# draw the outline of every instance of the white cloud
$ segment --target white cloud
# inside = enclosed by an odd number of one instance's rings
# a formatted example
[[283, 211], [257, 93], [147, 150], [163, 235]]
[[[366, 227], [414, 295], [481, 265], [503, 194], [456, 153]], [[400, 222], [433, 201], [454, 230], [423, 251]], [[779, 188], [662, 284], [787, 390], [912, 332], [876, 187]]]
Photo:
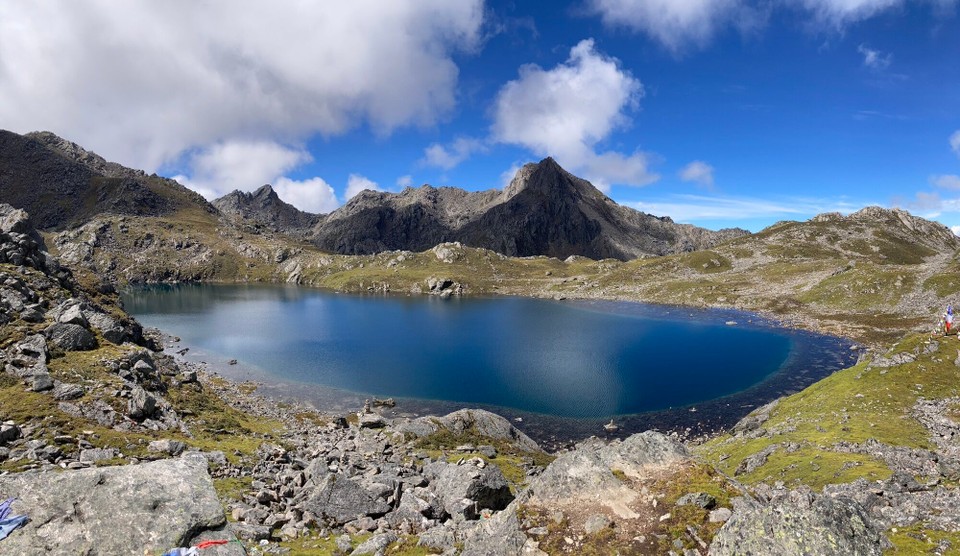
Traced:
[[882, 70], [887, 68], [891, 64], [892, 58], [892, 54], [883, 55], [883, 53], [877, 50], [871, 49], [863, 44], [859, 44], [857, 51], [864, 57], [863, 64], [866, 67], [875, 70]]
[[[907, 0], [783, 0], [789, 3], [798, 4], [812, 12], [818, 23], [838, 29], [842, 29], [848, 25], [868, 19], [890, 9], [902, 6], [907, 3]], [[947, 13], [957, 4], [957, 0], [927, 0], [923, 3], [931, 4], [942, 13]]]
[[951, 230], [955, 235], [960, 236], [960, 225], [955, 225], [950, 227]]
[[952, 150], [955, 152], [958, 157], [960, 157], [960, 130], [958, 130], [952, 134], [949, 140], [950, 145]]
[[309, 162], [312, 158], [306, 151], [267, 141], [225, 141], [193, 153], [187, 162], [190, 169], [190, 176], [180, 175], [173, 178], [212, 200], [235, 190], [251, 191], [267, 183], [271, 183], [280, 198], [302, 210], [317, 213], [328, 212], [338, 206], [333, 189], [319, 177], [298, 181], [287, 178], [284, 174], [304, 163]]
[[274, 180], [273, 187], [281, 199], [307, 212], [324, 214], [335, 210], [339, 205], [334, 189], [322, 178], [316, 177], [301, 181], [292, 180], [285, 177], [279, 177]]
[[747, 10], [745, 0], [590, 0], [589, 5], [592, 10], [600, 15], [604, 23], [613, 27], [622, 26], [648, 35], [676, 54], [690, 44], [701, 47], [705, 46], [721, 27], [731, 24], [743, 23], [756, 17], [756, 13]]
[[930, 183], [940, 188], [954, 190], [960, 190], [960, 175], [936, 175], [930, 177]]
[[523, 146], [541, 156], [554, 156], [560, 164], [592, 181], [603, 190], [611, 183], [630, 185], [647, 185], [658, 177], [648, 171], [648, 156], [644, 153], [623, 154], [615, 152], [596, 152], [597, 144], [608, 137], [614, 130], [630, 123], [625, 111], [635, 108], [643, 94], [642, 83], [620, 67], [617, 60], [596, 52], [593, 40], [584, 40], [572, 48], [568, 60], [548, 71], [534, 64], [521, 66], [518, 78], [505, 84], [498, 93], [495, 101], [492, 134], [494, 140]]
[[[599, 15], [606, 26], [623, 27], [648, 36], [675, 54], [683, 51], [691, 46], [703, 47], [725, 29], [736, 28], [743, 32], [755, 31], [765, 26], [772, 10], [776, 8], [798, 7], [809, 13], [817, 27], [824, 27], [835, 30], [843, 30], [847, 25], [868, 19], [887, 10], [904, 5], [908, 0], [629, 0], [586, 0], [588, 10]], [[936, 8], [939, 14], [949, 14], [959, 0], [924, 0]]]
[[48, 128], [123, 164], [154, 171], [186, 152], [236, 138], [293, 142], [315, 134], [334, 135], [365, 124], [380, 135], [407, 125], [434, 125], [454, 108], [458, 69], [450, 54], [479, 46], [484, 0], [355, 0], [347, 3], [308, 2], [280, 10], [275, 4], [251, 0], [215, 2], [133, 0], [0, 2], [0, 118], [6, 128], [21, 132]]
[[413, 177], [410, 175], [399, 176], [396, 181], [396, 185], [401, 188], [411, 187], [413, 183]]
[[678, 172], [682, 181], [693, 182], [711, 189], [714, 184], [714, 168], [710, 165], [702, 161], [697, 160], [690, 163]]
[[482, 141], [471, 138], [462, 137], [456, 139], [448, 148], [438, 143], [432, 144], [425, 149], [425, 155], [422, 163], [428, 166], [432, 166], [446, 170], [450, 170], [469, 158], [473, 153], [485, 151], [486, 147]]
[[382, 190], [377, 183], [361, 175], [351, 173], [348, 178], [347, 186], [343, 200], [348, 201], [363, 190], [382, 191]]
[[631, 203], [638, 210], [661, 216], [666, 215], [680, 222], [694, 222], [706, 220], [728, 220], [733, 222], [756, 218], [771, 219], [803, 219], [827, 212], [839, 212], [847, 214], [867, 205], [865, 204], [854, 204], [844, 200], [798, 198], [762, 199], [747, 197], [727, 197], [696, 195], [675, 195], [663, 200]]

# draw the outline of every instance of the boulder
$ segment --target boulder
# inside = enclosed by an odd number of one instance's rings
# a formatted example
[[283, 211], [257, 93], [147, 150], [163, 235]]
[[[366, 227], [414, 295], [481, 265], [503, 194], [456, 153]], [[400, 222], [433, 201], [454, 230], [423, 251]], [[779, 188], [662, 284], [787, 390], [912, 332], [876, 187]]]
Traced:
[[350, 554], [350, 556], [361, 556], [379, 554], [383, 554], [387, 547], [392, 543], [398, 540], [399, 537], [393, 532], [387, 532], [375, 535], [365, 541], [355, 548]]
[[32, 376], [32, 381], [30, 389], [35, 392], [41, 392], [54, 389], [54, 383], [49, 373], [41, 371], [39, 372], [34, 372]]
[[64, 351], [84, 351], [93, 349], [97, 347], [97, 342], [95, 336], [88, 330], [81, 325], [75, 324], [56, 323], [47, 328], [45, 332], [46, 336], [51, 342]]
[[807, 489], [786, 492], [775, 497], [767, 505], [743, 498], [735, 499], [733, 515], [716, 534], [710, 547], [710, 554], [717, 556], [748, 554], [775, 554], [785, 556], [816, 554], [822, 556], [857, 554], [862, 556], [879, 555], [890, 545], [862, 506], [849, 498], [833, 498], [817, 494]]
[[81, 397], [85, 394], [85, 389], [81, 386], [77, 384], [67, 383], [57, 383], [54, 388], [52, 394], [55, 400], [60, 401], [67, 401], [77, 399]]
[[128, 414], [132, 419], [141, 420], [147, 418], [153, 415], [156, 409], [156, 400], [151, 394], [147, 392], [141, 387], [135, 386], [131, 391], [130, 399], [128, 401]]
[[8, 421], [0, 424], [0, 443], [7, 443], [19, 439], [22, 434], [21, 430], [13, 421]]
[[[223, 529], [226, 523], [223, 511], [202, 458], [181, 458], [127, 466], [61, 471], [29, 472], [0, 476], [0, 493], [17, 498], [13, 505], [13, 513], [29, 515], [31, 521], [2, 542], [3, 554], [33, 555], [52, 554], [103, 554], [162, 553], [174, 547], [189, 546], [213, 529], [218, 539], [233, 539], [232, 535]], [[243, 554], [242, 549], [233, 542], [218, 554]]]
[[508, 483], [497, 466], [487, 466], [483, 468], [470, 464], [456, 465], [443, 462], [436, 462], [425, 466], [424, 473], [430, 482], [430, 488], [440, 499], [446, 512], [452, 516], [458, 516], [468, 519], [478, 519], [480, 509], [503, 510], [513, 499]]
[[162, 453], [174, 456], [180, 455], [185, 450], [186, 446], [185, 442], [168, 439], [164, 439], [162, 440], [153, 441], [148, 444], [148, 451]]
[[57, 322], [65, 324], [75, 324], [84, 327], [88, 327], [88, 322], [81, 309], [79, 303], [75, 303], [66, 307], [60, 314], [57, 319]]
[[341, 474], [328, 474], [316, 488], [305, 504], [304, 508], [317, 516], [325, 518], [336, 525], [341, 525], [363, 516], [379, 517], [387, 513], [391, 508], [386, 502], [374, 496], [354, 481]]
[[94, 463], [101, 461], [112, 459], [118, 457], [119, 453], [115, 448], [89, 448], [81, 450], [80, 455], [80, 462]]
[[420, 437], [428, 436], [444, 429], [457, 434], [472, 433], [488, 438], [507, 441], [521, 449], [527, 451], [537, 452], [542, 451], [538, 444], [526, 435], [514, 427], [508, 420], [503, 417], [488, 411], [476, 409], [462, 409], [442, 417], [423, 417], [395, 425], [395, 428], [401, 432], [410, 433]]

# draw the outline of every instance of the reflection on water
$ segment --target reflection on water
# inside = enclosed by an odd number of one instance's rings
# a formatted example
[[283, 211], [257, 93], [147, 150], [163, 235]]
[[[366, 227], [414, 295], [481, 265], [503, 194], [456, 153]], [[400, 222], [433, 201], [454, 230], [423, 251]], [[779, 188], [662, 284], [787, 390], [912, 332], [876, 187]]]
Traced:
[[[369, 297], [340, 295], [293, 287], [182, 285], [132, 290], [124, 294], [125, 307], [143, 323], [181, 337], [184, 345], [215, 356], [239, 360], [246, 368], [258, 369], [276, 383], [315, 385], [365, 396], [409, 398], [416, 407], [484, 406], [508, 413], [581, 419], [600, 419], [680, 408], [747, 391], [769, 395], [782, 389], [793, 389], [851, 363], [850, 351], [835, 338], [776, 328], [740, 312], [696, 310], [617, 302], [557, 302], [524, 298], [440, 299], [429, 297]], [[709, 419], [703, 412], [696, 420]]]

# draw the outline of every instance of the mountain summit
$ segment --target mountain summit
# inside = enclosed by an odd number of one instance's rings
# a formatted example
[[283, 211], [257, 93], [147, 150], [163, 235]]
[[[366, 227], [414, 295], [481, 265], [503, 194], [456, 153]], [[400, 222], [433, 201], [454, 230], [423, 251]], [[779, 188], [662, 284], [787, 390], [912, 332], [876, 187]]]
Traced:
[[456, 188], [436, 188], [426, 185], [416, 189], [408, 188], [399, 194], [365, 191], [320, 221], [314, 230], [313, 240], [321, 248], [344, 254], [366, 254], [389, 250], [422, 251], [442, 242], [457, 241], [469, 246], [487, 248], [509, 256], [545, 255], [560, 258], [577, 255], [598, 259], [614, 258], [623, 260], [709, 248], [723, 241], [748, 234], [745, 230], [729, 229], [716, 232], [693, 226], [674, 223], [671, 219], [652, 216], [617, 204], [588, 182], [567, 172], [550, 157], [538, 162], [524, 165], [505, 189], [470, 193]]
[[281, 200], [271, 185], [267, 184], [250, 193], [236, 190], [216, 200], [212, 204], [226, 216], [241, 220], [247, 220], [265, 227], [273, 231], [279, 231], [289, 233], [301, 233], [312, 228], [319, 220], [319, 216], [304, 212]]

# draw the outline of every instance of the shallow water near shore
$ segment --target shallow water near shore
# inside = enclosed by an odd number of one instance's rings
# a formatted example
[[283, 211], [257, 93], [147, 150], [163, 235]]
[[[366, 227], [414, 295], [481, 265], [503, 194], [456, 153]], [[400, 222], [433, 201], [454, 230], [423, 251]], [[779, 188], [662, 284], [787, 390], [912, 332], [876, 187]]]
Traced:
[[[297, 287], [228, 285], [176, 285], [131, 289], [123, 294], [125, 307], [144, 324], [178, 337], [191, 359], [207, 361], [229, 378], [261, 380], [264, 394], [309, 400], [322, 410], [355, 410], [368, 397], [395, 397], [399, 403], [393, 414], [443, 413], [464, 407], [485, 407], [517, 421], [522, 429], [540, 442], [563, 442], [603, 433], [602, 424], [613, 417], [621, 427], [618, 435], [650, 428], [706, 433], [727, 426], [759, 404], [800, 389], [835, 370], [854, 364], [856, 357], [846, 340], [783, 328], [752, 315], [735, 311], [694, 309], [611, 301], [555, 301], [515, 297], [442, 299], [432, 297], [350, 296]], [[235, 358], [237, 366], [223, 364]]]

